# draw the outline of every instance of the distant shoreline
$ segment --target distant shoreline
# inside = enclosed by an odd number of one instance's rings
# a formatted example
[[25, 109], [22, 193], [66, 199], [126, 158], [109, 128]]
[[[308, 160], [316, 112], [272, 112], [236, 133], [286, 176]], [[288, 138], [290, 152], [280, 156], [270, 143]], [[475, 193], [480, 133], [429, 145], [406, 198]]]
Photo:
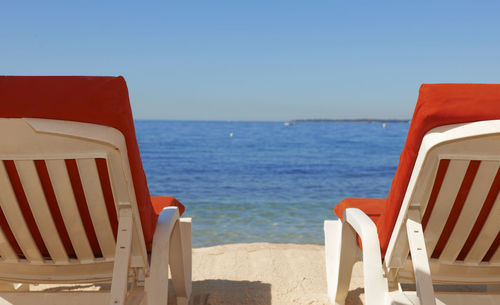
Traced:
[[258, 123], [282, 123], [284, 122], [292, 124], [294, 123], [313, 122], [333, 122], [331, 123], [340, 122], [365, 123], [402, 123], [409, 122], [409, 119], [297, 119], [285, 121], [283, 120], [209, 120], [187, 119], [146, 119], [143, 118], [139, 119], [134, 119], [134, 121], [141, 121], [145, 122], [150, 121], [150, 122], [155, 121], [185, 122], [221, 122], [225, 123], [230, 122], [235, 122]]
[[292, 124], [304, 122], [343, 122], [362, 123], [407, 123], [411, 120], [405, 119], [294, 119], [287, 122]]

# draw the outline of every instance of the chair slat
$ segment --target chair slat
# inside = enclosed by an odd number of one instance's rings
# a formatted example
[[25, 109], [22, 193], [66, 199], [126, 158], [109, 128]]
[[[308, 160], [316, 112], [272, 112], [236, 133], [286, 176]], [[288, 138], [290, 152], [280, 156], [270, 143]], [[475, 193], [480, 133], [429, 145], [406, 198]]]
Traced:
[[107, 212], [104, 198], [101, 187], [96, 164], [94, 159], [77, 159], [77, 164], [89, 211], [103, 257], [108, 258], [113, 258], [115, 253], [115, 241]]
[[429, 257], [432, 254], [442, 232], [455, 200], [465, 174], [469, 165], [469, 161], [463, 160], [451, 160], [449, 165], [434, 206], [425, 230], [426, 245]]
[[52, 216], [33, 160], [17, 160], [15, 164], [27, 199], [36, 223], [44, 242], [51, 257], [54, 262], [67, 262], [69, 261], [68, 257], [57, 230]]
[[481, 205], [484, 203], [497, 172], [500, 165], [500, 163], [493, 161], [482, 161], [461, 212], [452, 232], [442, 253], [438, 260], [444, 263], [450, 263], [455, 261], [472, 229], [481, 209]]
[[[468, 254], [464, 260], [467, 263], [479, 264], [480, 263], [491, 246], [498, 233], [500, 229], [500, 223], [499, 219], [500, 211], [500, 196], [498, 196], [481, 230]], [[493, 256], [490, 262], [494, 261]]]
[[4, 163], [0, 161], [0, 189], [2, 190], [0, 193], [0, 205], [10, 227], [15, 237], [18, 244], [23, 252], [24, 256], [31, 262], [38, 263], [43, 263], [43, 259], [37, 246], [27, 225], [18, 203], [4, 164]]
[[6, 237], [3, 231], [0, 228], [0, 256], [7, 262], [16, 262], [18, 261], [18, 257], [7, 238]]
[[[500, 247], [499, 247], [496, 249], [493, 250], [495, 251], [493, 255], [489, 261], [491, 263], [496, 264], [500, 263], [500, 250], [499, 252]], [[500, 217], [500, 214], [497, 214], [497, 220], [499, 215]], [[497, 240], [498, 238], [498, 233], [496, 238]], [[499, 233], [500, 235], [500, 232]], [[494, 243], [495, 245], [495, 242]], [[498, 244], [497, 245], [498, 247]]]
[[94, 255], [90, 246], [79, 212], [75, 198], [73, 193], [71, 184], [64, 160], [46, 160], [47, 171], [48, 171], [57, 201], [60, 212], [73, 247], [79, 260], [83, 262], [94, 260]]

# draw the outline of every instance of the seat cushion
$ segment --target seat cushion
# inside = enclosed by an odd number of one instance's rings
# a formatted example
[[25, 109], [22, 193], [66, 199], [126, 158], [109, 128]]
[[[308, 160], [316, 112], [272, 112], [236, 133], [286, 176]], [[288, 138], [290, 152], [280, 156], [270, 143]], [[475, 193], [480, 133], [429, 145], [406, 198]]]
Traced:
[[152, 204], [156, 214], [159, 216], [164, 207], [178, 207], [180, 215], [184, 214], [185, 208], [176, 198], [168, 196], [152, 196], [151, 198]]
[[338, 218], [342, 220], [345, 209], [350, 208], [356, 208], [360, 209], [376, 224], [383, 213], [385, 208], [386, 203], [386, 199], [372, 198], [346, 198], [340, 202], [335, 206], [334, 211]]
[[[387, 249], [409, 182], [421, 143], [425, 134], [432, 129], [439, 126], [487, 120], [495, 120], [500, 119], [500, 84], [425, 84], [420, 87], [419, 95], [405, 144], [399, 160], [398, 167], [382, 214], [376, 222], [383, 255]], [[337, 216], [343, 212], [342, 208], [345, 204], [335, 209]], [[362, 204], [361, 209], [369, 212], [372, 206], [367, 205], [365, 208]]]
[[[185, 210], [178, 201], [153, 199], [153, 204], [148, 190], [146, 178], [139, 153], [126, 83], [123, 77], [66, 77], [52, 76], [48, 77], [28, 76], [0, 76], [0, 118], [40, 118], [73, 121], [103, 125], [115, 128], [122, 132], [125, 138], [135, 192], [145, 240], [147, 248], [150, 249], [158, 215], [162, 206], [173, 204], [180, 207], [180, 212]], [[4, 222], [2, 227], [6, 227]]]
[[[356, 208], [361, 210], [377, 225], [380, 218], [384, 211], [386, 203], [386, 199], [372, 198], [346, 198], [337, 204], [334, 209], [335, 213], [339, 219], [343, 220], [343, 215], [346, 209], [351, 208]], [[357, 237], [359, 247], [362, 248], [361, 238]]]

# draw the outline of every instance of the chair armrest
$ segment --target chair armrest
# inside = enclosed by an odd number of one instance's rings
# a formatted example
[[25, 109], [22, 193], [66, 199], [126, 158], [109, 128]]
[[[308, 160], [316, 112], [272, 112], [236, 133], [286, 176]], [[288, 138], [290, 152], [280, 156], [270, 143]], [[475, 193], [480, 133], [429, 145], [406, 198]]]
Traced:
[[[145, 280], [145, 292], [146, 290], [148, 300], [168, 300], [168, 283], [169, 265], [171, 262], [173, 252], [171, 248], [172, 246], [180, 250], [182, 249], [182, 245], [178, 237], [179, 233], [178, 222], [179, 224], [179, 212], [177, 207], [165, 207], [161, 212], [158, 218], [153, 240], [150, 267], [150, 274]], [[175, 230], [178, 234], [173, 234]]]
[[355, 208], [349, 208], [345, 210], [343, 218], [345, 222], [351, 225], [352, 227], [360, 237], [361, 239], [363, 249], [368, 250], [372, 256], [377, 256], [378, 261], [382, 261], [381, 257], [380, 246], [376, 225], [364, 212], [359, 209]]
[[374, 223], [364, 212], [356, 208], [349, 208], [345, 210], [343, 218], [343, 230], [351, 228], [360, 236], [362, 245], [363, 270], [365, 283], [365, 298], [373, 300], [384, 300], [387, 292], [388, 292], [388, 282], [383, 270], [380, 246], [376, 225]]
[[[180, 217], [180, 215], [178, 207], [174, 206], [170, 206], [163, 208], [158, 218], [157, 223], [157, 228], [161, 227], [155, 231], [156, 235], [156, 231], [161, 231], [165, 230], [169, 232], [172, 230], [173, 226], [175, 223]], [[154, 242], [155, 236], [153, 238], [153, 244]]]

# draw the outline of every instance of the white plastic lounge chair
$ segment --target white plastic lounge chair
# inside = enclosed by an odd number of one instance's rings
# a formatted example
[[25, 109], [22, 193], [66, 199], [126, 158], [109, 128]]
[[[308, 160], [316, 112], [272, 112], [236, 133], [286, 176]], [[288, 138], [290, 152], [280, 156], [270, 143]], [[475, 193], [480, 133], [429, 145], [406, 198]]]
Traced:
[[[0, 280], [7, 284], [1, 288], [12, 287], [11, 291], [0, 291], [0, 304], [167, 304], [169, 264], [178, 304], [187, 304], [191, 293], [191, 219], [179, 219], [179, 207], [164, 207], [157, 220], [152, 239], [152, 248], [148, 249], [147, 237], [142, 230], [145, 226], [134, 186], [126, 140], [122, 132], [112, 127], [97, 124], [36, 118], [0, 118], [0, 226]], [[100, 283], [111, 282], [111, 291], [83, 292], [28, 292], [18, 284], [56, 283], [61, 284]], [[79, 185], [75, 185], [69, 170], [71, 163], [75, 166], [80, 180]], [[104, 189], [107, 184], [110, 189], [112, 205], [110, 210]], [[99, 79], [90, 86], [98, 89], [107, 79]], [[124, 86], [123, 78], [108, 78], [120, 86]], [[83, 194], [86, 207], [81, 205], [77, 195], [78, 191]], [[23, 199], [15, 188], [16, 184], [21, 186]], [[54, 215], [54, 203], [59, 215]], [[110, 215], [115, 213], [115, 225]], [[29, 84], [33, 79], [20, 81]], [[0, 77], [0, 92], [3, 83]], [[51, 188], [52, 196], [46, 190]], [[61, 231], [66, 231], [66, 239]], [[44, 171], [47, 179], [42, 178]]]
[[[453, 113], [468, 111], [466, 120], [471, 122], [436, 127], [426, 133], [419, 145], [418, 152], [404, 196], [386, 248], [378, 239], [385, 234], [381, 229], [381, 218], [387, 210], [381, 212], [381, 216], [374, 218], [376, 223], [362, 210], [364, 206], [344, 208], [343, 221], [325, 221], [325, 239], [328, 292], [331, 301], [337, 304], [343, 304], [347, 296], [353, 264], [362, 259], [366, 304], [500, 304], [500, 294], [494, 292], [500, 282], [500, 252], [498, 248], [500, 241], [500, 199], [498, 195], [500, 188], [500, 120], [480, 120], [484, 118], [500, 118], [500, 85], [439, 85], [421, 88], [419, 103], [413, 119], [408, 138], [413, 140], [412, 133], [423, 127], [431, 116], [439, 126], [440, 117], [453, 120]], [[489, 285], [486, 292], [435, 292], [433, 284], [478, 284]], [[464, 101], [473, 101], [478, 109], [449, 107], [441, 112], [439, 106], [463, 105]], [[401, 283], [416, 283], [416, 292], [402, 290]], [[422, 119], [423, 109], [430, 109], [433, 114]], [[358, 246], [356, 235], [360, 237], [362, 249]], [[424, 103], [433, 99], [435, 103], [430, 106]], [[392, 187], [402, 185], [395, 181]], [[446, 98], [448, 92], [454, 98]]]

